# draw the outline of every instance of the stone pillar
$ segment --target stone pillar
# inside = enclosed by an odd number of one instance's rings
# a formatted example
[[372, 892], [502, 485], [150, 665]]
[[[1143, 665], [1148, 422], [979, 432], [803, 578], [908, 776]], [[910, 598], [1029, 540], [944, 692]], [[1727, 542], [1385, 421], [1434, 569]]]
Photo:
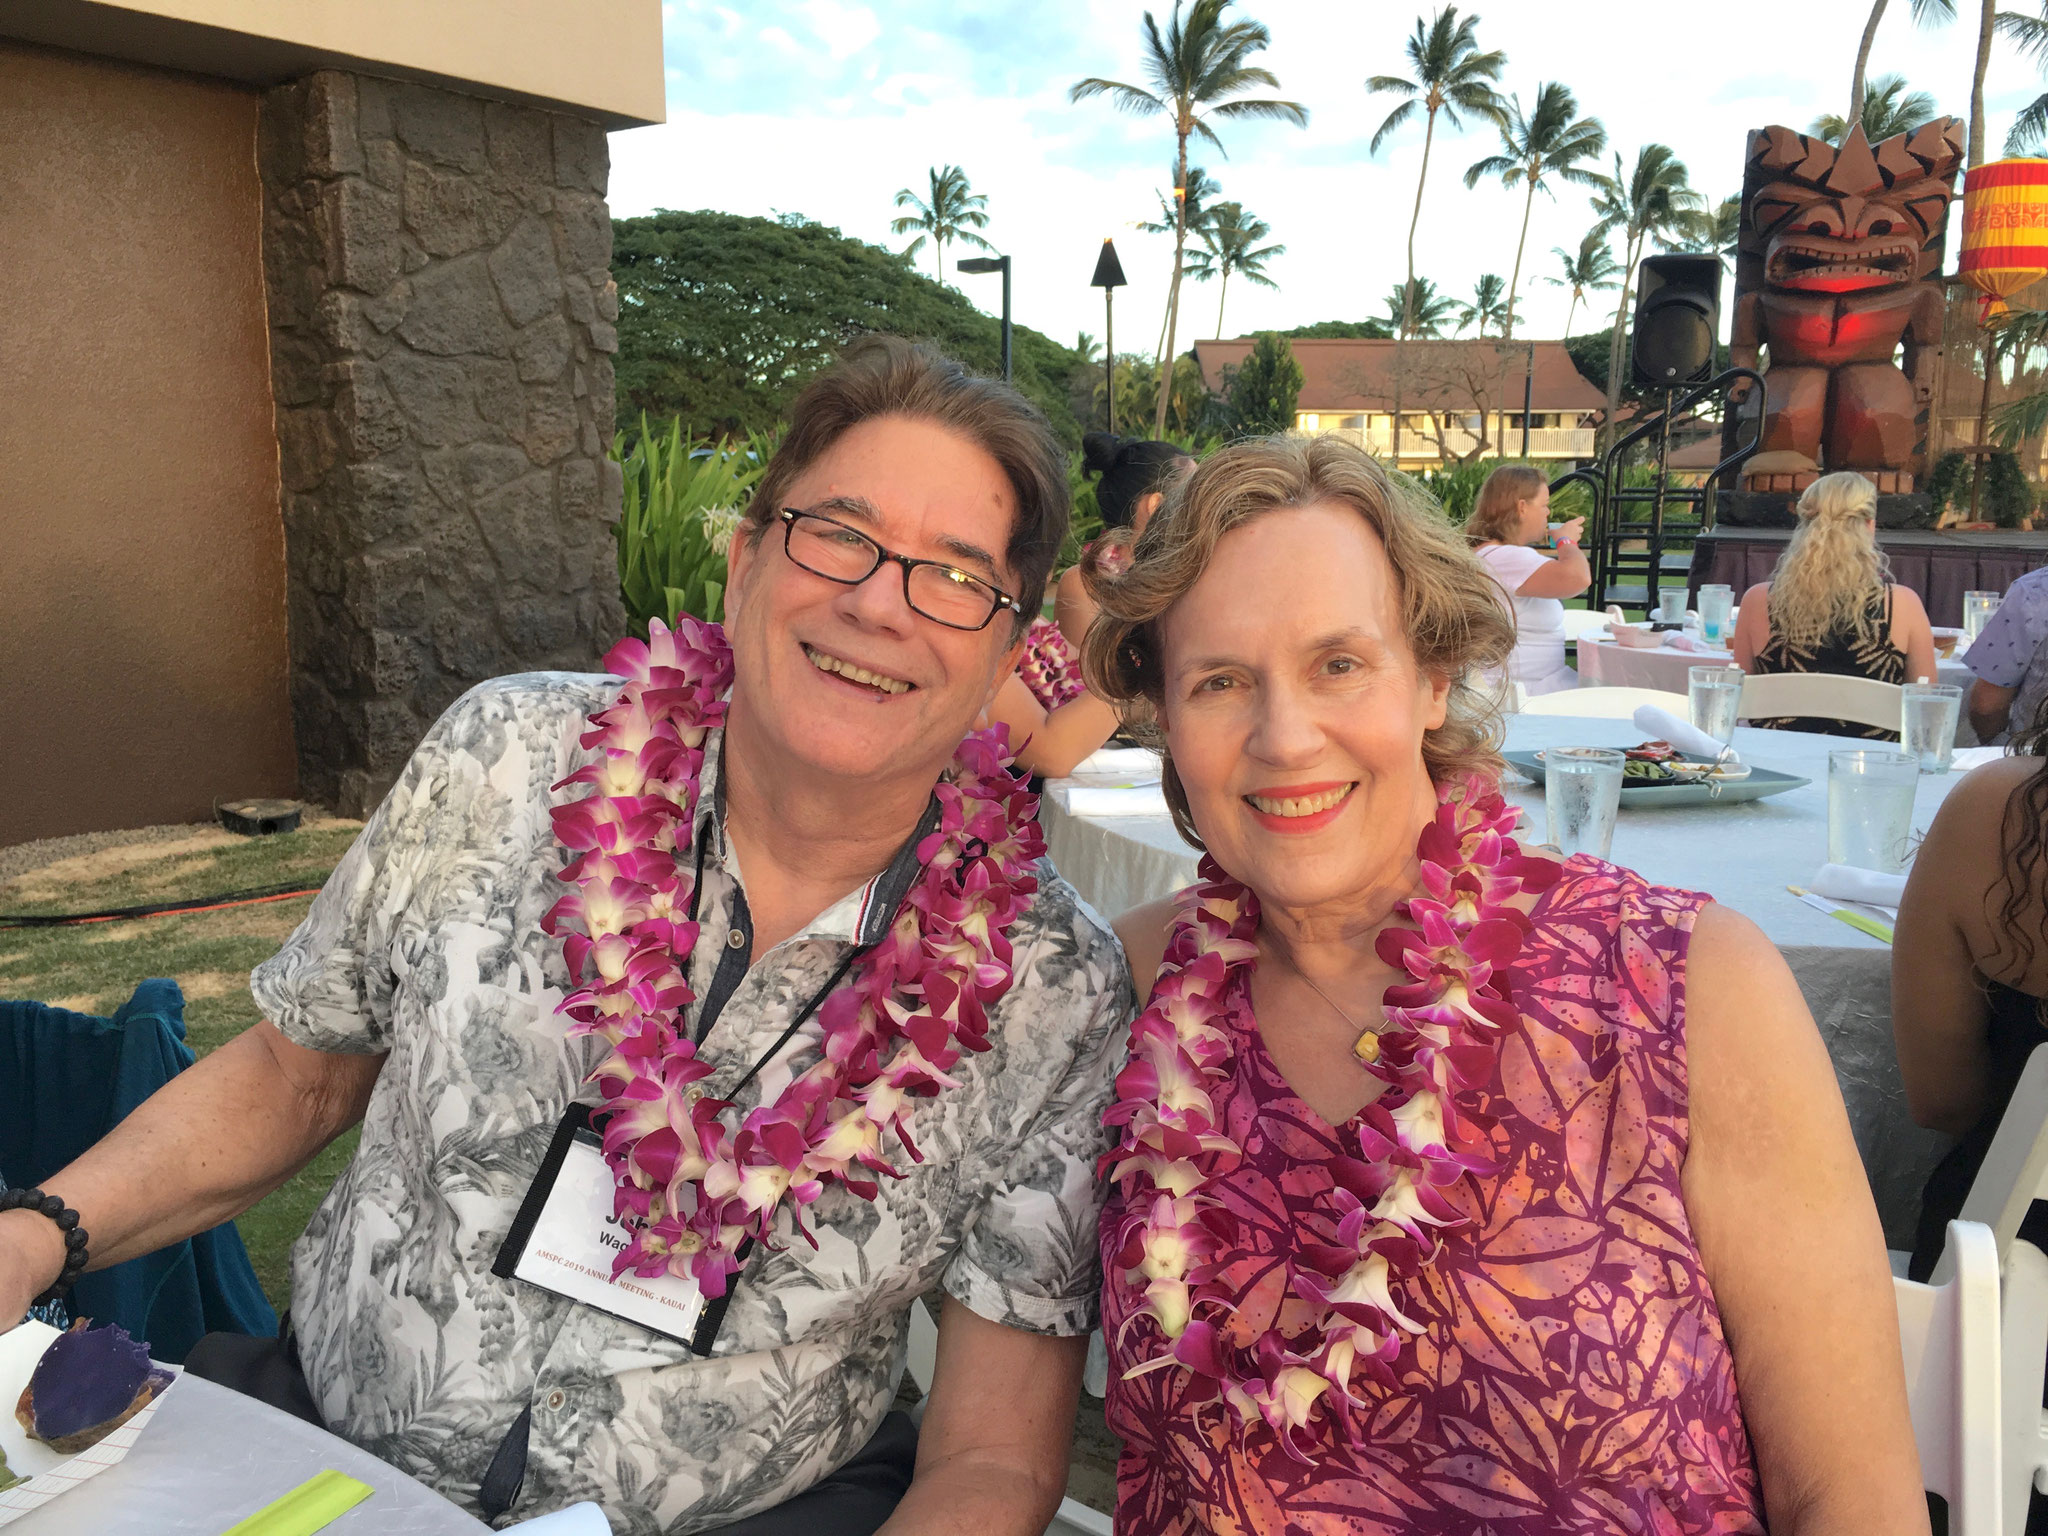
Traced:
[[428, 87], [328, 71], [274, 89], [264, 98], [259, 139], [264, 251], [286, 543], [293, 710], [304, 794], [353, 815], [374, 807], [436, 716], [468, 686], [497, 674], [539, 668], [589, 669], [623, 627], [611, 526], [620, 508], [620, 474], [606, 453], [614, 428], [615, 287], [611, 284], [606, 137], [596, 122]]

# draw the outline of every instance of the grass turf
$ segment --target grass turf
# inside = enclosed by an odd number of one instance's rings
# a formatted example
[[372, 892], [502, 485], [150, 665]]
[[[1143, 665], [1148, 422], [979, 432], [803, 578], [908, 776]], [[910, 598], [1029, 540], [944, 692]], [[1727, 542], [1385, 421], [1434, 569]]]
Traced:
[[[214, 911], [52, 928], [0, 930], [0, 997], [42, 1001], [84, 1012], [110, 1016], [144, 978], [176, 978], [186, 995], [187, 1041], [198, 1056], [206, 1055], [260, 1019], [247, 987], [247, 972], [273, 953], [306, 913], [310, 896]], [[163, 903], [291, 883], [317, 887], [361, 828], [358, 822], [324, 818], [289, 834], [249, 840], [199, 826], [188, 839], [108, 848], [42, 867], [0, 885], [0, 915], [44, 915]], [[357, 1133], [352, 1129], [237, 1221], [265, 1293], [280, 1310], [289, 1303], [289, 1248], [355, 1148]]]

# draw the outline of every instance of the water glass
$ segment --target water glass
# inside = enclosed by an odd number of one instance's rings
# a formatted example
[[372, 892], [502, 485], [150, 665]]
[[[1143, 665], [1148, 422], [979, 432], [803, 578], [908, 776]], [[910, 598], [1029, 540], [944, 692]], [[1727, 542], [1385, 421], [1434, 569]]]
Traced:
[[1727, 666], [1695, 666], [1688, 669], [1688, 695], [1690, 722], [1693, 726], [1725, 747], [1732, 742], [1745, 674], [1740, 669]]
[[1964, 592], [1962, 602], [1962, 639], [1959, 650], [1972, 644], [2000, 605], [2003, 596], [1998, 592], [1973, 590]]
[[1920, 768], [1917, 756], [1884, 749], [1855, 749], [1830, 752], [1828, 787], [1828, 862], [1896, 874], [1904, 871], [1912, 828], [1914, 801]]
[[1726, 644], [1729, 638], [1734, 601], [1732, 587], [1720, 584], [1703, 585], [1699, 590], [1699, 610], [1701, 618], [1702, 637], [1707, 644], [1719, 646]]
[[1655, 615], [1656, 622], [1680, 626], [1685, 619], [1687, 594], [1685, 588], [1666, 588], [1660, 590]]
[[1548, 841], [1568, 857], [1578, 852], [1605, 860], [1610, 852], [1624, 774], [1625, 753], [1615, 749], [1566, 747], [1546, 749], [1544, 759]]
[[1902, 686], [1901, 744], [1904, 752], [1916, 758], [1922, 773], [1946, 773], [1950, 769], [1963, 692], [1961, 686], [1915, 683]]

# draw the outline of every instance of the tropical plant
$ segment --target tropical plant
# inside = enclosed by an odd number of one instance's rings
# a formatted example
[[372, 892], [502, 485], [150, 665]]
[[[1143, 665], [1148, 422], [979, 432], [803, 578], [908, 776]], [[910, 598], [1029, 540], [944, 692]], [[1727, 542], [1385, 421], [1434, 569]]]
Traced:
[[[1388, 93], [1408, 97], [1387, 116], [1370, 140], [1369, 153], [1377, 153], [1382, 143], [1421, 108], [1425, 111], [1425, 140], [1407, 243], [1405, 285], [1397, 290], [1405, 305], [1417, 296], [1414, 249], [1437, 117], [1441, 113], [1452, 130], [1463, 131], [1462, 111], [1498, 121], [1503, 107], [1495, 84], [1506, 61], [1501, 51], [1481, 52], [1476, 39], [1476, 15], [1459, 20], [1456, 6], [1446, 6], [1426, 25], [1419, 17], [1405, 48], [1415, 77], [1373, 76], [1365, 84], [1369, 94]], [[1405, 341], [1418, 331], [1407, 307], [1394, 317], [1397, 338], [1392, 450], [1395, 464], [1399, 463], [1402, 423]]]
[[994, 247], [976, 231], [987, 226], [986, 196], [972, 192], [966, 174], [959, 166], [949, 165], [930, 169], [928, 199], [920, 199], [910, 187], [897, 192], [894, 206], [914, 208], [914, 214], [892, 219], [891, 230], [897, 234], [920, 231], [904, 252], [905, 258], [914, 258], [929, 237], [934, 247], [935, 275], [944, 283], [944, 247], [953, 241], [992, 251]]
[[[1842, 138], [1847, 136], [1847, 123], [1863, 120], [1867, 91], [1865, 78], [1869, 56], [1877, 29], [1887, 7], [1887, 0], [1874, 0], [1861, 37], [1855, 59], [1849, 110], [1843, 122]], [[1952, 20], [1954, 16], [1954, 0], [1911, 0], [1911, 13], [1915, 22], [1924, 24], [1931, 20]]]
[[1596, 118], [1577, 118], [1578, 105], [1571, 90], [1559, 81], [1540, 84], [1533, 109], [1525, 116], [1516, 95], [1497, 123], [1504, 152], [1479, 160], [1465, 172], [1465, 185], [1471, 189], [1484, 177], [1497, 176], [1504, 187], [1526, 186], [1524, 210], [1502, 323], [1502, 338], [1511, 338], [1522, 262], [1534, 196], [1539, 189], [1553, 199], [1552, 178], [1588, 187], [1598, 186], [1598, 174], [1581, 168], [1581, 162], [1606, 152], [1606, 132]]
[[1476, 325], [1478, 337], [1484, 338], [1488, 325], [1500, 323], [1506, 311], [1503, 281], [1497, 274], [1487, 273], [1477, 279], [1473, 301], [1459, 303], [1455, 306], [1457, 318], [1456, 331], [1460, 333], [1469, 325]]
[[[1072, 102], [1106, 94], [1119, 109], [1138, 115], [1163, 115], [1172, 119], [1176, 140], [1176, 187], [1186, 187], [1188, 139], [1198, 136], [1226, 154], [1210, 120], [1271, 119], [1306, 126], [1308, 111], [1296, 101], [1243, 95], [1253, 87], [1280, 89], [1273, 72], [1248, 61], [1271, 43], [1268, 28], [1248, 20], [1226, 21], [1224, 14], [1232, 0], [1193, 0], [1183, 20], [1182, 0], [1176, 0], [1164, 34], [1150, 11], [1144, 13], [1145, 72], [1150, 88], [1099, 77], [1086, 77], [1069, 89]], [[1188, 227], [1184, 203], [1176, 209], [1174, 254], [1168, 304], [1166, 357], [1173, 355]], [[1168, 400], [1163, 396], [1155, 406], [1155, 436], [1164, 431]]]
[[1592, 293], [1613, 290], [1618, 286], [1617, 275], [1620, 270], [1614, 261], [1606, 233], [1596, 228], [1583, 237], [1577, 256], [1555, 246], [1552, 251], [1560, 260], [1563, 277], [1546, 277], [1545, 282], [1570, 289], [1567, 319], [1562, 334], [1569, 337], [1571, 320], [1579, 303]]
[[[803, 385], [857, 337], [876, 330], [929, 341], [981, 373], [994, 374], [1000, 368], [1000, 324], [954, 289], [908, 267], [897, 253], [812, 222], [788, 226], [774, 220], [708, 211], [666, 212], [613, 222], [612, 271], [619, 289], [617, 388], [622, 422], [643, 411], [656, 421], [679, 415], [697, 431], [727, 438], [776, 426]], [[1078, 446], [1082, 427], [1070, 403], [1070, 385], [1078, 360], [1073, 350], [1021, 324], [1014, 330], [1014, 382], [1047, 416], [1064, 441]]]
[[1462, 525], [1470, 516], [1480, 489], [1493, 472], [1504, 462], [1496, 459], [1475, 459], [1415, 473], [1404, 472], [1403, 478], [1429, 498], [1454, 523]]
[[[2044, 0], [2041, 18], [2017, 13], [2000, 13], [1997, 19], [1998, 29], [2009, 37], [2023, 54], [2031, 54], [2039, 65], [2048, 66], [2048, 0]], [[2048, 130], [2048, 93], [2037, 97], [2020, 113], [2006, 139], [2003, 152], [2008, 156], [2038, 154]]]
[[1903, 74], [1883, 74], [1868, 82], [1859, 119], [1851, 119], [1825, 112], [1813, 121], [1810, 133], [1837, 147], [1847, 138], [1852, 121], [1860, 121], [1867, 142], [1874, 144], [1901, 133], [1910, 133], [1939, 115], [1934, 98], [1925, 92], [1909, 91]]
[[1393, 328], [1389, 323], [1371, 318], [1360, 321], [1324, 321], [1296, 327], [1280, 333], [1291, 339], [1370, 339], [1385, 340], [1393, 338]]
[[[1220, 196], [1220, 188], [1201, 166], [1189, 166], [1183, 182], [1176, 182], [1170, 193], [1157, 192], [1161, 213], [1157, 221], [1140, 221], [1135, 227], [1149, 234], [1174, 234], [1183, 219], [1188, 232], [1198, 234], [1208, 223], [1213, 202]], [[1168, 321], [1174, 309], [1170, 290], [1168, 303], [1162, 307], [1162, 316], [1155, 351], [1155, 363], [1163, 362], [1167, 341]], [[1186, 271], [1192, 258], [1183, 261], [1182, 270]], [[1177, 174], [1171, 166], [1168, 174]]]
[[[2014, 453], [2001, 447], [1985, 454], [1976, 510], [1978, 517], [2002, 528], [2016, 528], [2034, 509], [2034, 495]], [[1977, 470], [1969, 455], [1953, 450], [1938, 458], [1925, 485], [1937, 519], [1950, 510], [1968, 515]]]
[[1225, 388], [1231, 433], [1237, 437], [1290, 432], [1296, 425], [1296, 408], [1304, 374], [1287, 340], [1272, 331], [1260, 333], [1244, 363], [1227, 373]]
[[1199, 230], [1202, 245], [1189, 258], [1187, 274], [1202, 282], [1218, 277], [1221, 283], [1215, 335], [1223, 338], [1223, 316], [1229, 278], [1234, 274], [1261, 286], [1277, 289], [1278, 285], [1265, 271], [1265, 262], [1286, 254], [1285, 244], [1259, 245], [1272, 233], [1267, 223], [1250, 214], [1236, 201], [1215, 204]]
[[615, 528], [621, 596], [634, 633], [645, 639], [652, 617], [672, 624], [680, 612], [713, 622], [722, 621], [727, 550], [750, 495], [773, 450], [775, 434], [758, 433], [730, 446], [686, 432], [679, 418], [663, 432], [652, 428], [643, 413], [636, 439], [619, 433], [612, 448], [623, 474], [622, 513]]
[[1418, 278], [1406, 283], [1396, 284], [1387, 297], [1388, 321], [1396, 337], [1438, 338], [1455, 319], [1459, 308], [1458, 301], [1437, 291], [1434, 283], [1426, 278]]
[[1740, 237], [1741, 203], [1740, 197], [1727, 197], [1710, 207], [1704, 206], [1682, 215], [1670, 231], [1660, 235], [1658, 243], [1667, 250], [1720, 256], [1725, 261], [1733, 256]]
[[1592, 206], [1597, 218], [1595, 232], [1603, 236], [1619, 229], [1623, 236], [1622, 284], [1610, 336], [1606, 410], [1601, 429], [1604, 443], [1612, 442], [1620, 396], [1623, 339], [1628, 317], [1629, 296], [1638, 263], [1650, 239], [1678, 235], [1703, 206], [1703, 198], [1688, 185], [1688, 170], [1669, 147], [1653, 143], [1640, 147], [1633, 169], [1624, 173], [1623, 160], [1617, 151], [1613, 177], [1602, 177]]

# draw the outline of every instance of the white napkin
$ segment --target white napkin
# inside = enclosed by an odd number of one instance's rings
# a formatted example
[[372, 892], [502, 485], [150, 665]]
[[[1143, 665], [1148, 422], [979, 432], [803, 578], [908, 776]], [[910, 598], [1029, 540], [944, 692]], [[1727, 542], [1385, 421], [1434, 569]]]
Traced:
[[1694, 756], [1740, 763], [1739, 755], [1677, 716], [1656, 705], [1643, 705], [1634, 712], [1633, 722], [1637, 728], [1646, 732], [1654, 739], [1661, 739], [1680, 751]]
[[1157, 783], [1140, 786], [1104, 786], [1077, 784], [1062, 785], [1052, 791], [1070, 814], [1089, 817], [1164, 816], [1169, 813], [1162, 788]]
[[1103, 747], [1074, 767], [1071, 777], [1103, 775], [1138, 780], [1156, 780], [1160, 777], [1161, 761], [1159, 754], [1147, 748], [1119, 748]]
[[532, 1536], [612, 1536], [612, 1529], [600, 1506], [594, 1502], [583, 1501], [515, 1525], [506, 1529], [525, 1531]]
[[1854, 902], [1896, 909], [1900, 904], [1906, 882], [1905, 876], [1874, 871], [1855, 866], [1825, 863], [1809, 884], [1813, 892], [1834, 901]]
[[2006, 754], [2006, 747], [1993, 745], [1954, 749], [1950, 765], [1954, 771], [1967, 771], [1997, 760]]

